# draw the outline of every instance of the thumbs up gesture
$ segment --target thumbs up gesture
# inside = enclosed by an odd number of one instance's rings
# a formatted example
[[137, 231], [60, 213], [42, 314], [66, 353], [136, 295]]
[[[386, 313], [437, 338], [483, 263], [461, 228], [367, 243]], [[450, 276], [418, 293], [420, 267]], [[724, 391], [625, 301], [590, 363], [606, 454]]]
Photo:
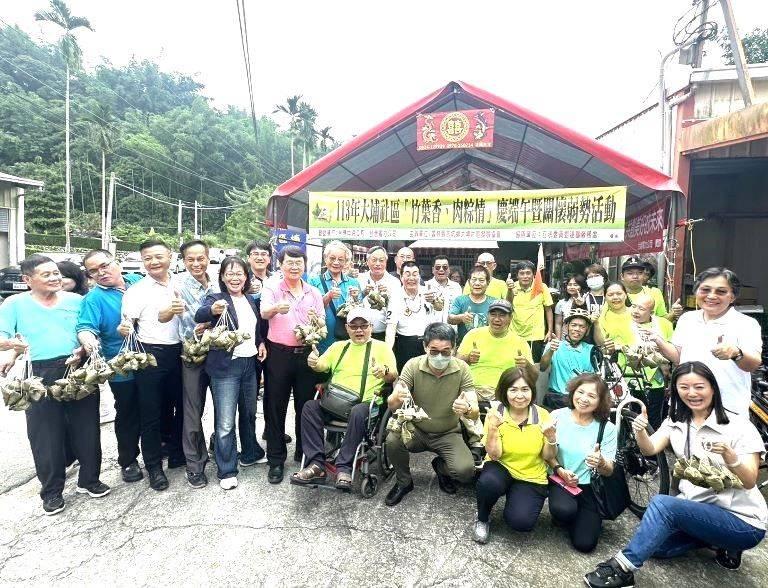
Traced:
[[600, 451], [600, 445], [596, 443], [591, 453], [586, 456], [585, 462], [588, 467], [592, 469], [597, 469], [604, 465], [605, 461]]
[[317, 366], [320, 355], [318, 349], [316, 345], [312, 345], [312, 350], [308, 356], [307, 361], [308, 366], [313, 369]]
[[472, 349], [468, 356], [467, 361], [468, 364], [475, 364], [479, 362], [480, 356], [480, 352], [477, 345], [473, 340]]
[[462, 416], [469, 412], [471, 407], [469, 402], [466, 398], [465, 393], [462, 391], [457, 399], [453, 402], [452, 409], [454, 414]]
[[180, 315], [184, 313], [184, 303], [178, 291], [179, 290], [174, 290], [174, 296], [171, 302], [171, 304], [168, 310], [172, 315]]
[[525, 369], [526, 368], [528, 364], [528, 360], [523, 356], [521, 351], [518, 348], [517, 355], [515, 358], [515, 363], [517, 367], [521, 369]]
[[228, 304], [226, 300], [222, 299], [213, 303], [211, 307], [211, 311], [213, 315], [220, 316], [227, 308]]
[[385, 364], [377, 364], [375, 358], [371, 358], [369, 365], [372, 375], [380, 379], [383, 379], [387, 372]]
[[556, 437], [556, 422], [553, 418], [543, 423], [540, 423], [539, 425], [544, 436], [546, 440], [549, 444], [554, 444], [557, 442]]
[[648, 420], [647, 409], [643, 404], [642, 410], [640, 415], [636, 416], [632, 423], [632, 427], [635, 435], [642, 434], [647, 435], [646, 431], [648, 424]]
[[515, 283], [510, 272], [509, 272], [506, 280], [506, 284], [508, 289], [512, 289], [514, 287]]
[[681, 304], [681, 300], [682, 299], [678, 298], [671, 307], [670, 311], [674, 318], [679, 318], [682, 314], [684, 309]]

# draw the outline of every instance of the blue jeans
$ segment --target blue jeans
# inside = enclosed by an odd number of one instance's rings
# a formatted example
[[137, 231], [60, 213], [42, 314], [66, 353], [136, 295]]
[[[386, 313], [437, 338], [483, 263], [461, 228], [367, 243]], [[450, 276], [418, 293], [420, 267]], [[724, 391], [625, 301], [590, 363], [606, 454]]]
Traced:
[[630, 569], [639, 569], [650, 557], [663, 558], [677, 557], [691, 550], [707, 546], [714, 546], [730, 550], [743, 551], [756, 546], [764, 537], [765, 531], [752, 526], [721, 507], [666, 495], [658, 495], [653, 498], [628, 546], [616, 557]]
[[211, 386], [214, 406], [215, 446], [215, 457], [218, 469], [218, 478], [222, 479], [238, 475], [238, 463], [237, 444], [235, 435], [238, 404], [241, 410], [240, 429], [241, 459], [245, 462], [252, 462], [264, 456], [265, 452], [256, 439], [255, 426], [256, 399], [258, 382], [256, 378], [256, 357], [233, 358], [224, 376], [211, 377]]

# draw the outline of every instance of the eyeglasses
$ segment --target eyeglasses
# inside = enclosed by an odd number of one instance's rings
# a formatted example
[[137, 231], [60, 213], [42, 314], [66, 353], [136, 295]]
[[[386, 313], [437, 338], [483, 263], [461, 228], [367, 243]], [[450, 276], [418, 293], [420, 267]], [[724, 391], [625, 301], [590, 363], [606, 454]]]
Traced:
[[101, 272], [106, 272], [109, 267], [113, 263], [114, 259], [101, 264], [95, 268], [90, 269], [86, 271], [87, 275], [93, 278], [98, 276]]
[[453, 354], [453, 350], [451, 349], [442, 350], [442, 351], [430, 349], [427, 351], [430, 356], [435, 357], [441, 355], [444, 357], [451, 357]]
[[487, 281], [485, 277], [481, 277], [483, 278], [470, 278], [470, 283], [483, 284], [487, 283]]
[[495, 261], [479, 261], [478, 260], [477, 265], [485, 266], [493, 264], [495, 264]]
[[347, 327], [352, 331], [363, 331], [371, 326], [369, 323], [357, 324], [351, 324], [347, 323]]
[[336, 263], [346, 263], [347, 260], [346, 257], [336, 257], [332, 256], [327, 258], [327, 263], [331, 264]]
[[248, 255], [251, 257], [269, 257], [271, 253], [264, 251], [253, 251]]
[[436, 270], [447, 270], [449, 269], [449, 265], [435, 265], [432, 267]]
[[226, 272], [225, 274], [224, 272], [224, 277], [228, 279], [239, 278], [245, 278], [245, 274], [243, 273], [236, 273]]

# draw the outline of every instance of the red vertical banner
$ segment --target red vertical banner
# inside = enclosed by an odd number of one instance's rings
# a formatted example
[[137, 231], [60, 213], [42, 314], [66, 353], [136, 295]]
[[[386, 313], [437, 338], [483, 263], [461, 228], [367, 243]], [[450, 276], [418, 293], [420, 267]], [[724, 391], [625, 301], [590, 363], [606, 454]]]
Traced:
[[664, 232], [667, 222], [667, 201], [665, 200], [650, 205], [628, 216], [625, 226], [624, 242], [615, 243], [601, 243], [598, 250], [600, 257], [615, 257], [623, 255], [658, 253], [664, 251]]
[[462, 110], [461, 111], [426, 113], [417, 115], [417, 150], [453, 149], [462, 148], [489, 148], [493, 146], [493, 133], [495, 118], [494, 109]]

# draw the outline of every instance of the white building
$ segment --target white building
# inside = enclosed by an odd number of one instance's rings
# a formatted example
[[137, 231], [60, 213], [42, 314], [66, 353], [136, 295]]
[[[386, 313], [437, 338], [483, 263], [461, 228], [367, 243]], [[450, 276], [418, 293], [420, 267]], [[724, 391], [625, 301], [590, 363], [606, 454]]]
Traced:
[[19, 177], [0, 172], [0, 268], [18, 264], [25, 256], [24, 205], [24, 199], [25, 191], [31, 188], [40, 190], [45, 186], [42, 181]]

